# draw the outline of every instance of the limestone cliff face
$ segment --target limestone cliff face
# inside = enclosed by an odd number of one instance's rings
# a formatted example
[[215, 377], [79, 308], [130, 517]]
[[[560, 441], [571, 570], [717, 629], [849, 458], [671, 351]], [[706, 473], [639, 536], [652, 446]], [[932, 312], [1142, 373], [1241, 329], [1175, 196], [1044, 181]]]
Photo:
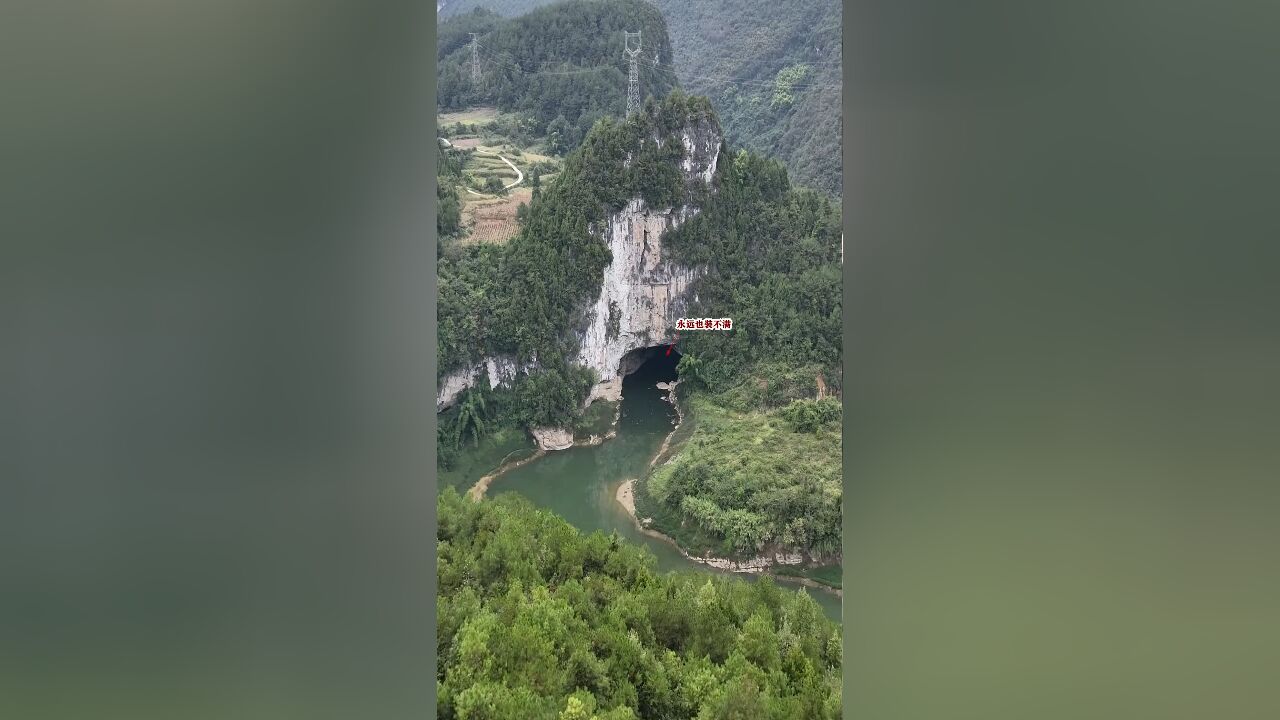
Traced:
[[456, 370], [440, 378], [438, 387], [437, 406], [438, 412], [452, 406], [462, 392], [485, 381], [490, 389], [510, 385], [519, 372], [527, 372], [535, 366], [519, 367], [513, 358], [502, 356], [488, 358], [474, 365]]
[[[697, 213], [699, 208], [689, 206], [661, 209], [648, 208], [641, 199], [635, 198], [620, 212], [610, 215], [601, 235], [611, 250], [612, 261], [605, 269], [600, 294], [588, 311], [588, 326], [582, 334], [577, 362], [596, 371], [601, 381], [591, 391], [588, 402], [598, 399], [618, 400], [621, 396], [622, 377], [636, 368], [622, 366], [624, 358], [631, 351], [671, 343], [675, 338], [676, 321], [684, 316], [693, 297], [690, 286], [705, 273], [705, 268], [684, 267], [664, 256], [662, 236]], [[686, 185], [711, 184], [723, 140], [718, 130], [712, 123], [700, 122], [685, 127], [679, 135], [685, 153], [681, 165]], [[663, 139], [656, 136], [652, 139], [660, 145]]]
[[677, 265], [663, 257], [662, 235], [682, 222], [695, 211], [691, 208], [652, 210], [636, 199], [610, 218], [603, 235], [612, 253], [612, 262], [606, 267], [600, 294], [588, 312], [588, 325], [582, 336], [576, 363], [596, 370], [601, 382], [592, 389], [589, 400], [603, 399], [616, 400], [621, 397], [621, 376], [633, 368], [622, 368], [623, 357], [631, 351], [673, 342], [676, 321], [683, 316], [691, 299], [690, 286], [705, 270]]
[[[634, 351], [667, 344], [674, 340], [676, 320], [685, 316], [694, 297], [690, 286], [705, 273], [705, 268], [684, 267], [664, 254], [663, 235], [697, 213], [698, 208], [687, 205], [670, 208], [649, 208], [638, 197], [591, 229], [610, 248], [612, 259], [604, 271], [600, 293], [586, 309], [578, 331], [579, 349], [574, 362], [595, 370], [601, 382], [592, 388], [587, 404], [597, 399], [617, 400], [621, 397], [622, 377], [635, 369], [634, 357], [626, 357]], [[723, 138], [712, 122], [695, 122], [677, 134], [684, 150], [681, 169], [688, 187], [712, 183]], [[520, 373], [531, 372], [537, 365], [518, 367], [512, 358], [497, 357], [442, 376], [437, 401], [438, 412], [452, 405], [463, 391], [487, 379], [489, 387], [507, 386]], [[663, 138], [656, 136], [652, 140], [661, 144]]]

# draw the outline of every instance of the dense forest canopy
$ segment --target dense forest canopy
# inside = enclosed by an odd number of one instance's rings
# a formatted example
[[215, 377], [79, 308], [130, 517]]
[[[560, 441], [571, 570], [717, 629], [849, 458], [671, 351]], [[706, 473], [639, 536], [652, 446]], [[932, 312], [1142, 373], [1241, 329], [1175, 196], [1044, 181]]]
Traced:
[[713, 269], [697, 285], [698, 299], [690, 310], [692, 316], [733, 317], [736, 329], [728, 333], [692, 333], [681, 339], [682, 376], [719, 391], [742, 381], [757, 365], [768, 363], [796, 367], [816, 365], [838, 383], [842, 348], [840, 237], [840, 207], [816, 191], [791, 188], [785, 169], [778, 163], [741, 150], [720, 164], [718, 191], [709, 198], [703, 212], [667, 234], [663, 240], [678, 259], [689, 265], [706, 264]]
[[[575, 147], [598, 119], [608, 116], [621, 117], [626, 113], [628, 62], [624, 54], [624, 31], [641, 32], [643, 49], [639, 66], [641, 94], [661, 98], [678, 85], [674, 73], [660, 69], [672, 66], [672, 48], [661, 12], [643, 0], [565, 0], [509, 20], [482, 9], [449, 18], [439, 25], [438, 104], [443, 111], [486, 105], [530, 116], [535, 134], [549, 135], [557, 151]], [[478, 33], [481, 80], [478, 86], [471, 78], [470, 32]]]
[[[841, 91], [842, 11], [840, 0], [807, 0], [803, 2], [778, 2], [771, 0], [649, 0], [662, 12], [673, 49], [673, 72], [689, 92], [710, 97], [731, 143], [783, 161], [795, 182], [838, 196], [842, 193]], [[553, 0], [445, 0], [438, 14], [451, 19], [479, 8], [506, 16], [517, 16], [546, 5]]]
[[649, 551], [597, 532], [586, 536], [558, 517], [511, 493], [476, 503], [448, 490], [438, 498], [438, 718], [453, 720], [635, 720], [645, 718], [827, 719], [840, 717], [842, 651], [840, 630], [805, 592], [785, 591], [766, 578], [754, 582], [695, 574], [658, 574]]
[[441, 18], [450, 17], [465, 13], [469, 13], [481, 8], [509, 17], [525, 14], [534, 9], [548, 4], [557, 0], [437, 0], [438, 14]]

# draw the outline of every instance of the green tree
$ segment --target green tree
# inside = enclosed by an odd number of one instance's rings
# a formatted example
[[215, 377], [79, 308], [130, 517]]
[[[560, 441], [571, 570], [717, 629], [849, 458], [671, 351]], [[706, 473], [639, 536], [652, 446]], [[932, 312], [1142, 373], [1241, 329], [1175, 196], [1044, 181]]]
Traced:
[[460, 229], [460, 202], [457, 192], [450, 179], [443, 177], [437, 177], [437, 231], [438, 237], [450, 237], [456, 235]]
[[485, 402], [482, 392], [473, 389], [464, 393], [459, 404], [459, 409], [456, 424], [456, 430], [455, 447], [460, 445], [467, 431], [469, 430], [476, 445], [485, 433]]
[[747, 660], [763, 670], [772, 671], [780, 668], [780, 656], [778, 648], [778, 641], [772, 621], [762, 612], [757, 612], [747, 620], [737, 638], [737, 646]]
[[578, 691], [568, 697], [565, 708], [560, 714], [558, 720], [593, 720], [596, 703], [595, 697], [585, 691]]

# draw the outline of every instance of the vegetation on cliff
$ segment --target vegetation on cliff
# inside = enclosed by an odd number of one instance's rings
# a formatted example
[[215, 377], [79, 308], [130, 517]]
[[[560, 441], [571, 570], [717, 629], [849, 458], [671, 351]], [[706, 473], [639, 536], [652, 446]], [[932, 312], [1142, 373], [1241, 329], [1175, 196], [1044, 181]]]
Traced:
[[718, 392], [740, 383], [758, 367], [768, 364], [790, 368], [818, 365], [829, 382], [839, 383], [842, 341], [841, 297], [842, 281], [840, 257], [841, 225], [840, 207], [814, 191], [791, 188], [784, 168], [778, 163], [741, 150], [721, 163], [718, 191], [708, 199], [704, 211], [667, 235], [663, 241], [683, 263], [709, 265], [710, 271], [696, 286], [698, 300], [690, 310], [693, 317], [732, 317], [735, 328], [729, 332], [691, 333], [681, 339], [681, 376]]
[[635, 720], [639, 718], [838, 718], [841, 692], [841, 633], [806, 593], [782, 590], [766, 578], [754, 583], [699, 574], [658, 574], [653, 557], [645, 549], [599, 533], [584, 536], [563, 520], [512, 494], [474, 503], [449, 490], [438, 498], [439, 592], [437, 596], [438, 690], [437, 716], [442, 719], [547, 720]]

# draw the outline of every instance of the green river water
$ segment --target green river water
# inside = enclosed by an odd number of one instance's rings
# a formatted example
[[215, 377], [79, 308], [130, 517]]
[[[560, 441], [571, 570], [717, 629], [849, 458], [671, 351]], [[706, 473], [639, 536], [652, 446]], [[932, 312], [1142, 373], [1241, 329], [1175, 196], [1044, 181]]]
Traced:
[[[670, 543], [639, 531], [625, 509], [616, 502], [615, 493], [624, 480], [643, 476], [649, 463], [676, 422], [676, 411], [656, 387], [656, 382], [674, 379], [672, 364], [655, 358], [624, 380], [624, 395], [616, 437], [596, 446], [577, 447], [550, 453], [539, 459], [511, 470], [493, 481], [489, 488], [488, 495], [511, 491], [519, 492], [540, 506], [550, 509], [583, 531], [616, 532], [629, 541], [645, 545], [657, 558], [658, 568], [663, 571], [724, 572], [687, 559]], [[826, 589], [806, 588], [827, 615], [838, 622], [841, 618], [841, 598]], [[778, 578], [779, 585], [795, 588], [800, 585]], [[744, 573], [725, 573], [752, 580], [757, 576]]]

